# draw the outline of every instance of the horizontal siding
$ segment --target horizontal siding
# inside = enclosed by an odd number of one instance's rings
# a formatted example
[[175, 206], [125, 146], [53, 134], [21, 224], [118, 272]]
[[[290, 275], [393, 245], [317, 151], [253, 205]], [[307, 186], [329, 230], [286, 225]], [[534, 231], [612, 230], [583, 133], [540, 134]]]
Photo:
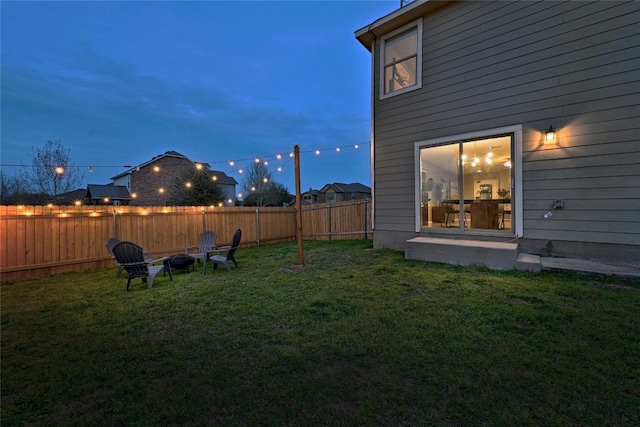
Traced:
[[[606, 166], [601, 166], [586, 168], [571, 168], [547, 169], [533, 170], [529, 169], [523, 172], [523, 180], [530, 186], [534, 186], [539, 185], [548, 188], [550, 184], [541, 184], [541, 182], [548, 180], [557, 182], [564, 180], [579, 178], [587, 178], [591, 179], [594, 177], [602, 178], [615, 177], [618, 186], [631, 185], [636, 185], [637, 181], [633, 178], [637, 176], [638, 165], [630, 163], [626, 165]], [[628, 176], [629, 179], [620, 179]]]
[[[424, 17], [423, 50], [423, 88], [398, 96], [374, 101], [374, 146], [375, 224], [378, 229], [405, 231], [415, 223], [414, 143], [433, 138], [519, 124], [523, 124], [523, 214], [525, 235], [537, 239], [640, 245], [640, 24], [640, 2], [568, 2], [455, 2]], [[552, 124], [558, 131], [558, 145], [542, 145], [542, 131]], [[544, 221], [540, 220], [555, 199], [565, 200], [565, 208]], [[378, 94], [379, 52], [374, 50], [374, 83]]]

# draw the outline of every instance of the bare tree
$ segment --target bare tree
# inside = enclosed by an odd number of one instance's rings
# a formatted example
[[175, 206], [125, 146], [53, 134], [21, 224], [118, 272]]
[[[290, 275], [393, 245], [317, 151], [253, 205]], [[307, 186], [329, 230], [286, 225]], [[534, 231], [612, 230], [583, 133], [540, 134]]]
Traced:
[[262, 163], [255, 162], [248, 167], [243, 180], [243, 191], [245, 195], [244, 202], [245, 206], [282, 206], [291, 202], [291, 196], [285, 186], [275, 181], [267, 166]]
[[45, 194], [57, 205], [59, 194], [70, 191], [81, 185], [84, 176], [70, 159], [70, 149], [65, 149], [59, 140], [48, 140], [43, 148], [32, 147], [32, 174], [27, 176], [33, 187], [34, 191]]
[[267, 166], [260, 162], [255, 162], [247, 167], [242, 183], [243, 191], [245, 195], [244, 201], [247, 206], [266, 206], [268, 203], [268, 193], [269, 185], [272, 180], [272, 175], [269, 171]]
[[30, 183], [23, 175], [19, 174], [12, 176], [8, 176], [2, 171], [0, 171], [0, 204], [6, 205], [35, 204], [41, 203], [42, 195], [34, 194]]

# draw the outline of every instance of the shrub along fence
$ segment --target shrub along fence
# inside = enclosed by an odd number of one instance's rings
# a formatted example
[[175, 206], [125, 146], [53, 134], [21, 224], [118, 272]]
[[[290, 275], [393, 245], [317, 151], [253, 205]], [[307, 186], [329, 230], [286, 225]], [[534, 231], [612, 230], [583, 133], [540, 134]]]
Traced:
[[[210, 207], [68, 206], [0, 206], [0, 279], [3, 283], [71, 271], [81, 271], [114, 264], [104, 244], [111, 236], [135, 242], [158, 257], [184, 252], [185, 247], [198, 244], [199, 234], [206, 230], [216, 231], [219, 245], [230, 244], [233, 233], [239, 228], [243, 231], [241, 247], [296, 240], [296, 207]], [[351, 202], [307, 205], [302, 208], [303, 238], [308, 240], [355, 239], [367, 239], [371, 237], [371, 205], [366, 199]]]

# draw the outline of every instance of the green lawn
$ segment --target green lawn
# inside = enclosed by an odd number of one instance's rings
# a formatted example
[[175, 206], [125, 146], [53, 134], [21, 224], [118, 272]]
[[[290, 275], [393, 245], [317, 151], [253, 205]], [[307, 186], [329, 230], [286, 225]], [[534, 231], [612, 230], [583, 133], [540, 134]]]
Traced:
[[116, 279], [116, 267], [2, 285], [2, 368], [2, 426], [37, 425], [377, 426], [456, 425], [623, 426], [640, 425], [640, 282], [626, 279], [551, 273], [502, 272], [405, 260], [402, 252], [371, 249], [371, 241], [305, 242], [305, 267], [298, 267], [295, 242], [237, 250], [239, 268], [230, 273], [223, 268], [207, 274], [175, 272], [173, 283], [159, 275], [150, 291], [137, 279], [125, 293], [126, 273]]

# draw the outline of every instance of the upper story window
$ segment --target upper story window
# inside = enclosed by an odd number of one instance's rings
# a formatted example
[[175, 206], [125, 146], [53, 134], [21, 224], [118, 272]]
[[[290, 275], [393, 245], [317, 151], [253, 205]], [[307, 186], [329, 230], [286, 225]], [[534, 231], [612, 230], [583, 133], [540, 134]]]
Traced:
[[380, 73], [381, 79], [380, 86], [381, 90], [380, 99], [385, 98], [420, 88], [422, 83], [422, 69], [421, 65], [422, 49], [422, 20], [418, 20], [391, 33], [381, 40], [381, 69]]

